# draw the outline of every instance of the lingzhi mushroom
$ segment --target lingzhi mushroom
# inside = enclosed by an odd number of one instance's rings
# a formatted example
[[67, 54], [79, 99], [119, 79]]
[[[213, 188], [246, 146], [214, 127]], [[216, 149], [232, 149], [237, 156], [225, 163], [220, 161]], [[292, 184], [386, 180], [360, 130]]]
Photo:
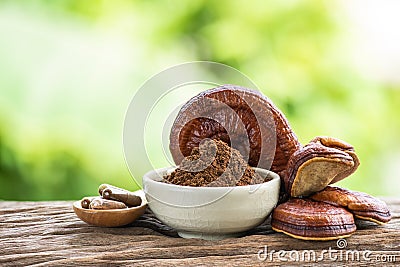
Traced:
[[181, 108], [173, 124], [170, 135], [170, 150], [175, 163], [179, 164], [204, 138], [222, 140], [232, 147], [240, 151], [250, 166], [268, 169], [279, 174], [282, 182], [280, 198], [280, 203], [272, 213], [272, 228], [296, 238], [310, 240], [325, 240], [336, 239], [348, 236], [355, 232], [354, 216], [379, 223], [387, 223], [391, 218], [390, 211], [384, 202], [367, 194], [328, 186], [347, 177], [356, 171], [359, 165], [359, 160], [354, 149], [350, 144], [332, 137], [316, 137], [305, 146], [301, 145], [282, 112], [273, 104], [271, 100], [257, 91], [233, 85], [225, 85], [204, 91], [191, 99]]

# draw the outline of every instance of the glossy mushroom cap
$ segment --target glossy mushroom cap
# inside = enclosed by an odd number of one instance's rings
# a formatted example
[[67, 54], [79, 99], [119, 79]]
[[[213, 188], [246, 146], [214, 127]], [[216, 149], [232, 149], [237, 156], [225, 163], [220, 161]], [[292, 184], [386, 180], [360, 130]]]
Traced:
[[372, 221], [379, 224], [388, 223], [391, 219], [391, 214], [385, 202], [382, 201], [365, 193], [361, 192], [352, 191], [338, 187], [329, 186], [321, 191], [309, 197], [314, 200], [346, 208], [352, 212], [355, 216], [361, 219]]
[[359, 162], [352, 146], [338, 139], [329, 137], [316, 137], [307, 145], [301, 149], [297, 150], [291, 157], [287, 165], [287, 169], [284, 178], [285, 187], [290, 196], [295, 197], [307, 196], [324, 189], [329, 184], [337, 182], [351, 174], [357, 169]]
[[354, 233], [356, 230], [356, 226], [354, 222], [354, 218], [352, 214], [343, 208], [320, 202], [315, 202], [308, 199], [302, 199], [294, 198], [276, 207], [273, 212], [271, 224], [273, 230], [284, 233], [295, 238], [307, 240], [329, 240], [347, 237]]
[[180, 110], [173, 124], [170, 135], [170, 151], [176, 164], [180, 164], [184, 157], [189, 156], [193, 148], [198, 147], [200, 142], [207, 138], [221, 140], [240, 151], [244, 157], [248, 156], [248, 162], [250, 166], [268, 169], [281, 175], [284, 170], [291, 155], [301, 146], [284, 116], [267, 97], [256, 91], [233, 85], [224, 85], [203, 92], [189, 100]]

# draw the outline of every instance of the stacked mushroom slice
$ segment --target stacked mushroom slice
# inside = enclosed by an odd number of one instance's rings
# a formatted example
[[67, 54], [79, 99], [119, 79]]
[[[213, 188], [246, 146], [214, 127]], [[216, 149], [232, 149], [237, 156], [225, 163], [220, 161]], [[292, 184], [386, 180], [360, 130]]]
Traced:
[[289, 160], [284, 178], [286, 192], [292, 198], [276, 207], [272, 215], [272, 229], [281, 232], [296, 238], [308, 240], [324, 240], [337, 239], [349, 236], [356, 231], [356, 227], [353, 216], [381, 224], [388, 222], [391, 218], [390, 211], [384, 202], [365, 193], [352, 191], [345, 189], [328, 185], [344, 179], [355, 171], [360, 164], [352, 146], [340, 140], [330, 137], [316, 137], [310, 143], [294, 153]]
[[279, 174], [282, 182], [280, 200], [280, 205], [274, 210], [272, 218], [272, 227], [277, 231], [283, 232], [297, 238], [319, 240], [335, 239], [351, 235], [356, 230], [353, 213], [358, 218], [370, 220], [379, 223], [384, 223], [390, 220], [390, 213], [385, 203], [366, 194], [328, 186], [347, 177], [359, 167], [359, 161], [352, 146], [338, 139], [330, 137], [316, 137], [305, 146], [301, 145], [282, 112], [273, 104], [271, 100], [259, 92], [234, 85], [222, 85], [222, 86], [204, 91], [186, 102], [179, 112], [172, 126], [170, 137], [170, 151], [176, 164], [180, 164], [184, 157], [190, 155], [193, 148], [198, 147], [202, 139], [214, 139], [221, 140], [239, 151], [250, 166], [268, 169]]
[[323, 189], [330, 184], [340, 181], [354, 172], [359, 167], [359, 161], [351, 145], [338, 139], [330, 137], [316, 137], [307, 145], [293, 153], [288, 162], [284, 179], [286, 190], [292, 197], [296, 197], [307, 196]]
[[391, 219], [391, 214], [385, 202], [384, 202], [365, 193], [361, 192], [352, 191], [339, 187], [329, 186], [321, 191], [309, 197], [313, 200], [330, 204], [339, 207], [343, 207], [347, 209], [354, 214], [355, 217], [365, 220], [369, 220], [378, 224], [383, 224], [389, 222]]
[[329, 204], [318, 202], [307, 199], [293, 198], [277, 207], [273, 212], [272, 228], [276, 231], [284, 233], [295, 238], [310, 240], [327, 240], [347, 237], [356, 231], [356, 227], [353, 215], [345, 209], [341, 207], [335, 207]]
[[307, 240], [328, 240], [348, 237], [356, 231], [356, 226], [354, 222], [354, 216], [361, 219], [372, 221], [379, 224], [383, 224], [389, 222], [391, 218], [390, 211], [384, 202], [365, 193], [352, 191], [337, 187], [328, 186], [327, 188], [304, 199], [297, 198], [293, 198], [275, 208], [272, 215], [272, 228], [276, 231], [284, 233], [295, 238]]

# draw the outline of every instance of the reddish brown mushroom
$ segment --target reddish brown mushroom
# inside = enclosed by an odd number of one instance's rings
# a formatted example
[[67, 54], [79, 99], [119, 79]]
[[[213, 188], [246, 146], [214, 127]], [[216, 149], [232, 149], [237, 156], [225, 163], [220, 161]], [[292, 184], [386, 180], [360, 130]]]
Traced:
[[352, 212], [355, 216], [361, 219], [372, 221], [379, 224], [383, 224], [389, 222], [391, 219], [391, 215], [390, 211], [387, 206], [386, 203], [368, 194], [361, 192], [352, 191], [342, 188], [338, 187], [328, 186], [323, 190], [309, 197], [316, 201], [327, 203], [332, 205], [339, 206], [346, 208]]
[[[180, 110], [173, 124], [170, 135], [170, 150], [176, 164], [180, 164], [184, 157], [190, 155], [192, 150], [199, 145], [202, 140], [209, 138], [223, 141], [240, 152], [250, 166], [269, 169], [279, 174], [282, 181], [280, 203], [291, 197], [306, 197], [324, 189], [329, 185], [341, 180], [355, 172], [359, 165], [359, 161], [352, 146], [344, 141], [330, 137], [316, 137], [303, 147], [298, 140], [285, 117], [271, 101], [259, 92], [233, 85], [224, 85], [203, 92], [189, 100]], [[327, 189], [311, 197], [321, 202], [304, 199], [293, 198], [277, 207], [273, 213], [272, 223], [273, 229], [287, 234], [296, 238], [315, 240], [326, 240], [346, 237], [352, 234], [356, 229], [353, 215], [343, 207], [349, 209], [358, 217], [382, 223], [390, 220], [390, 213], [385, 205], [373, 198], [369, 198], [361, 193], [334, 192]]]
[[283, 176], [287, 192], [293, 197], [307, 196], [323, 189], [330, 184], [339, 181], [348, 176], [356, 170], [359, 164], [358, 159], [354, 152], [354, 148], [350, 145], [338, 139], [330, 137], [316, 137], [307, 145], [301, 149], [297, 150], [291, 157], [288, 163], [285, 175]]
[[291, 155], [302, 146], [299, 142], [284, 116], [267, 97], [256, 91], [233, 85], [224, 85], [219, 87], [205, 91], [192, 98], [182, 107], [173, 124], [170, 135], [170, 150], [176, 164], [180, 164], [184, 157], [189, 156], [194, 147], [198, 147], [200, 142], [207, 138], [221, 140], [240, 151], [243, 156], [248, 155], [248, 162], [250, 166], [269, 169], [281, 175], [284, 170]]
[[356, 226], [354, 222], [354, 218], [352, 214], [343, 208], [320, 202], [315, 202], [308, 199], [303, 199], [293, 198], [275, 208], [272, 214], [272, 219], [271, 224], [273, 230], [284, 233], [295, 238], [307, 240], [330, 240], [348, 237], [356, 231]]
[[306, 196], [321, 190], [329, 184], [339, 181], [349, 175], [356, 170], [359, 164], [353, 148], [348, 144], [338, 139], [327, 137], [316, 137], [306, 146], [302, 147], [285, 117], [273, 103], [267, 97], [256, 91], [233, 85], [224, 85], [219, 87], [204, 91], [191, 99], [182, 107], [173, 124], [170, 135], [170, 150], [176, 164], [180, 164], [184, 157], [190, 155], [193, 148], [198, 147], [200, 142], [206, 138], [221, 140], [240, 151], [248, 162], [250, 166], [268, 169], [277, 173], [283, 178], [284, 184], [281, 191], [287, 190], [284, 198], [290, 195], [295, 197]]

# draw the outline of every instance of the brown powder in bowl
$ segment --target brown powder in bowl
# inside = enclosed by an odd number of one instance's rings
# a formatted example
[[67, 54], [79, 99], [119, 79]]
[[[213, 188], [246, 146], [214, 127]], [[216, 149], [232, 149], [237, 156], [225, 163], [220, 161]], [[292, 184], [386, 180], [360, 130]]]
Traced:
[[262, 183], [271, 180], [270, 176], [263, 177], [252, 169], [243, 158], [239, 151], [230, 147], [222, 141], [207, 139], [200, 143], [199, 147], [192, 150], [191, 155], [183, 159], [179, 167], [169, 175], [164, 176], [164, 182], [178, 185], [199, 187], [200, 186], [239, 186]]

